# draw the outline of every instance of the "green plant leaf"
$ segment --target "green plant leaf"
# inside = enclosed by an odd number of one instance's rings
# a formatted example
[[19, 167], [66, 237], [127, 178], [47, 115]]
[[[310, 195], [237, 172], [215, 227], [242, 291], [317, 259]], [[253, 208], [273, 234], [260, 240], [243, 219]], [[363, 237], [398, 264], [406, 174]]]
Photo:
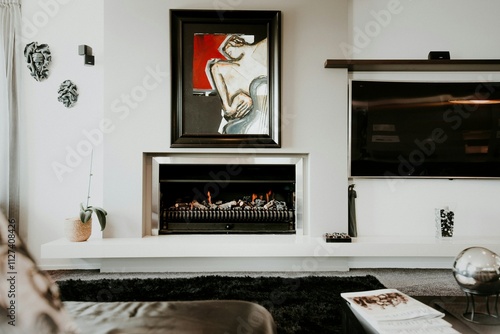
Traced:
[[84, 219], [82, 221], [83, 223], [87, 223], [91, 218], [92, 214], [92, 211], [88, 209], [84, 212]]
[[85, 212], [84, 210], [80, 210], [80, 214], [79, 217], [82, 222], [84, 222], [85, 218]]
[[94, 207], [93, 209], [97, 216], [101, 227], [101, 231], [103, 231], [105, 229], [106, 225], [106, 218], [107, 212], [104, 210], [103, 209]]
[[88, 207], [91, 208], [95, 211], [94, 212], [100, 211], [105, 215], [107, 215], [106, 209], [105, 211], [103, 208], [100, 207], [90, 206]]

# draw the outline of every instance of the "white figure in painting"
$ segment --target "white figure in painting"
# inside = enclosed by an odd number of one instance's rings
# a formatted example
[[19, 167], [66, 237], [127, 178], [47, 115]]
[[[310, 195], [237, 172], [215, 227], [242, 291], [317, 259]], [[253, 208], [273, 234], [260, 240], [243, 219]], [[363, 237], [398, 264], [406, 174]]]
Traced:
[[212, 85], [217, 91], [220, 97], [222, 106], [221, 114], [222, 120], [218, 132], [226, 134], [269, 134], [269, 117], [268, 113], [267, 50], [267, 38], [254, 44], [247, 40], [253, 36], [237, 35], [229, 35], [221, 45], [219, 50], [227, 59], [223, 60], [217, 59], [207, 62], [207, 73]]

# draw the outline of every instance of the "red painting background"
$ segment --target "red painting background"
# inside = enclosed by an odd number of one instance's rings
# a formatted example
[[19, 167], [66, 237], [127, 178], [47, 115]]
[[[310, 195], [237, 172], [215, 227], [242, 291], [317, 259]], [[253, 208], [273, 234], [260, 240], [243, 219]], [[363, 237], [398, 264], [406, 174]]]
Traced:
[[208, 60], [213, 59], [226, 59], [218, 50], [219, 47], [227, 36], [227, 34], [194, 34], [193, 55], [193, 90], [213, 90], [206, 74], [206, 65]]

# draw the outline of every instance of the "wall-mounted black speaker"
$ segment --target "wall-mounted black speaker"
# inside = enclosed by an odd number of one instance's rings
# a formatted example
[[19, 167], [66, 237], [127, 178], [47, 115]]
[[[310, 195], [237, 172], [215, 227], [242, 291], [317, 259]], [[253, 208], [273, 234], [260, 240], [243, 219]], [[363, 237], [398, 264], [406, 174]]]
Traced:
[[84, 57], [84, 65], [88, 65], [93, 66], [95, 63], [95, 59], [93, 55], [92, 54], [92, 48], [86, 45], [79, 45], [78, 50], [79, 55], [83, 55]]
[[92, 55], [92, 48], [86, 45], [79, 45], [78, 50], [79, 55]]
[[84, 58], [84, 63], [85, 65], [89, 65], [93, 66], [95, 63], [95, 59], [93, 55], [85, 55]]

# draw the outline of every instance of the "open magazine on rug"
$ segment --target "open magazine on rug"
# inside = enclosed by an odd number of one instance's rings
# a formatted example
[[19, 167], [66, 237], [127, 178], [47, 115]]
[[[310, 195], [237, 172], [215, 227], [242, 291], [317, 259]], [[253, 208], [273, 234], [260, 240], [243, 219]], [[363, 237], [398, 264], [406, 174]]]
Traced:
[[350, 308], [366, 330], [371, 333], [442, 333], [460, 333], [453, 329], [450, 323], [442, 319], [445, 314], [395, 289], [380, 289], [368, 291], [341, 293], [341, 297], [346, 300]]

